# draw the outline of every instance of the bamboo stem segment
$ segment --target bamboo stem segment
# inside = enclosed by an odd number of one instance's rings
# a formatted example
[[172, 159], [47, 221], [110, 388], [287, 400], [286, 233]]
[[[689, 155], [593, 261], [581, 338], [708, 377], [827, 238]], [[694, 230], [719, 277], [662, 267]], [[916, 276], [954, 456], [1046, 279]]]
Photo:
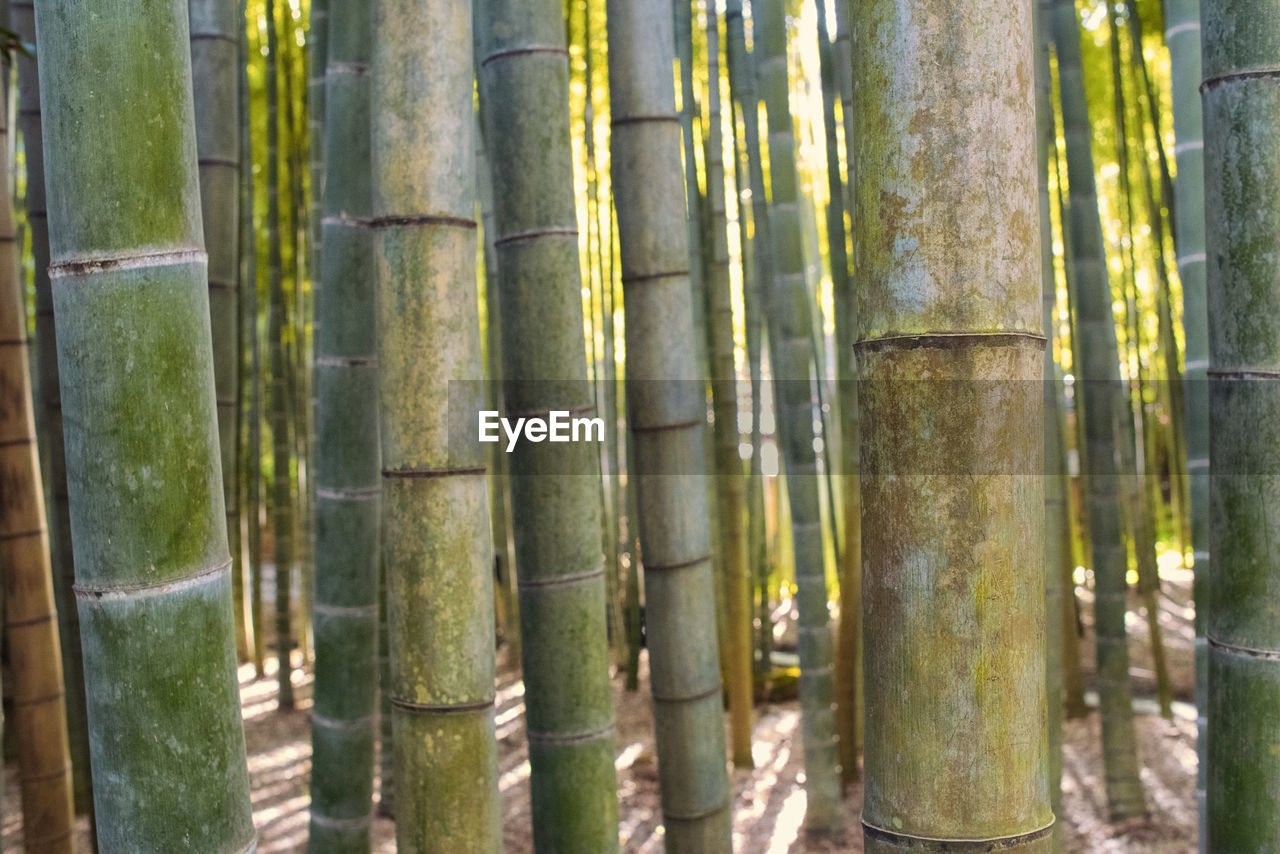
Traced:
[[854, 66], [854, 149], [860, 157], [855, 193], [856, 267], [860, 272], [857, 354], [862, 409], [863, 605], [867, 693], [864, 840], [870, 854], [903, 851], [1050, 851], [1053, 822], [1046, 774], [1043, 456], [1041, 380], [1044, 370], [1035, 156], [1031, 3], [874, 0], [857, 9], [853, 20]]
[[[67, 471], [84, 659], [100, 851], [244, 851], [254, 844], [236, 670], [230, 572], [218, 446], [206, 264], [202, 236], [193, 115], [187, 3], [179, 0], [140, 5], [36, 1], [37, 33], [43, 63], [41, 77], [54, 302], [66, 437]], [[121, 44], [147, 44], [148, 50], [120, 51]]]
[[1280, 630], [1274, 595], [1280, 580], [1280, 559], [1274, 545], [1280, 534], [1280, 395], [1280, 303], [1275, 290], [1275, 255], [1280, 249], [1280, 166], [1273, 154], [1280, 116], [1280, 20], [1270, 2], [1206, 0], [1202, 7], [1204, 153], [1209, 354], [1210, 548], [1213, 560], [1205, 634], [1208, 644], [1207, 751], [1207, 849], [1212, 852], [1280, 850], [1280, 815], [1273, 796], [1280, 784], [1280, 764], [1276, 760], [1280, 715]]

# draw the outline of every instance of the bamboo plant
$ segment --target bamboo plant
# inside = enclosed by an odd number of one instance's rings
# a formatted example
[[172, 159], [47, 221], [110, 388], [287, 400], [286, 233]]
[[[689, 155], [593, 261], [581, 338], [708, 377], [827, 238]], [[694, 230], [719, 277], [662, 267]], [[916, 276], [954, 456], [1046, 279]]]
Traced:
[[784, 4], [779, 0], [762, 0], [756, 7], [759, 81], [767, 111], [771, 194], [769, 212], [776, 261], [774, 280], [766, 284], [770, 349], [775, 378], [779, 441], [789, 499], [799, 622], [800, 689], [806, 793], [806, 827], [816, 831], [832, 831], [840, 825], [839, 757], [834, 718], [833, 647], [829, 618], [817, 462], [814, 446], [814, 413], [811, 388], [817, 367], [813, 361], [811, 306], [807, 289], [793, 126], [789, 102]]
[[[609, 682], [605, 571], [601, 551], [601, 494], [595, 479], [600, 469], [597, 449], [582, 443], [560, 445], [520, 443], [509, 456], [520, 621], [535, 849], [539, 852], [615, 850], [618, 845], [614, 729]], [[569, 72], [562, 4], [557, 0], [481, 0], [477, 17], [480, 108], [495, 194], [493, 219], [498, 281], [504, 399], [508, 411], [524, 415], [563, 409], [580, 416], [593, 410], [594, 391], [587, 378], [569, 112]]]
[[960, 5], [943, 0], [876, 0], [859, 7], [853, 19], [854, 66], [853, 149], [860, 157], [855, 189], [856, 267], [860, 272], [856, 352], [861, 383], [866, 722], [864, 841], [869, 854], [903, 851], [985, 850], [1048, 852], [1053, 826], [1046, 772], [1042, 453], [1044, 340], [1040, 301], [1033, 95], [1032, 3], [985, 0]]
[[752, 689], [750, 592], [745, 531], [746, 487], [739, 447], [737, 377], [735, 361], [734, 318], [731, 295], [721, 117], [718, 15], [707, 15], [709, 114], [705, 162], [710, 225], [708, 249], [708, 287], [711, 376], [715, 418], [714, 444], [718, 521], [723, 554], [721, 568], [727, 633], [720, 638], [728, 664], [727, 681], [731, 735], [731, 753], [735, 767], [753, 768], [751, 746]]
[[1121, 388], [1115, 327], [1091, 150], [1091, 131], [1080, 54], [1081, 27], [1074, 0], [1054, 0], [1053, 32], [1058, 61], [1069, 190], [1068, 227], [1075, 301], [1072, 308], [1079, 337], [1075, 352], [1079, 361], [1076, 371], [1083, 415], [1088, 496], [1088, 523], [1096, 583], [1095, 622], [1097, 633], [1098, 680], [1107, 796], [1111, 817], [1118, 819], [1144, 814], [1145, 804], [1136, 751], [1125, 620], [1127, 555], [1122, 537], [1116, 445], [1125, 398]]
[[626, 383], [628, 420], [633, 442], [641, 545], [644, 551], [650, 681], [654, 705], [661, 798], [669, 853], [731, 851], [730, 804], [726, 767], [709, 532], [704, 452], [705, 393], [694, 345], [688, 250], [681, 207], [684, 195], [679, 160], [680, 138], [671, 73], [674, 47], [671, 5], [660, 0], [610, 0], [607, 6], [610, 95], [612, 115], [611, 161], [626, 316]]
[[[390, 694], [395, 744], [397, 847], [398, 851], [496, 854], [502, 849], [497, 751], [494, 735], [494, 608], [488, 499], [483, 447], [461, 438], [457, 412], [469, 418], [483, 406], [476, 278], [475, 161], [471, 3], [436, 0], [386, 0], [378, 6], [374, 27], [372, 111], [374, 196], [374, 248], [379, 326], [378, 346], [389, 641], [392, 652]], [[338, 17], [330, 38], [339, 39]]]
[[372, 212], [370, 107], [371, 10], [361, 0], [333, 0], [328, 11], [332, 22], [327, 43], [325, 148], [336, 155], [325, 160], [322, 287], [317, 295], [316, 380], [316, 600], [313, 613], [316, 648], [315, 708], [312, 717], [312, 769], [311, 851], [369, 850], [378, 675], [380, 498], [381, 490], [378, 426], [376, 302], [368, 218]]
[[[65, 453], [53, 307], [48, 273], [49, 247], [44, 171], [43, 141], [37, 55], [33, 52], [18, 55], [19, 83], [18, 129], [23, 139], [27, 178], [26, 209], [35, 273], [36, 311], [36, 337], [34, 351], [37, 376], [36, 421], [43, 464], [48, 480], [46, 484], [50, 525], [50, 552], [61, 649], [76, 812], [89, 815], [92, 828], [92, 789], [79, 620], [73, 592], [74, 572], [66, 482]], [[17, 0], [10, 5], [13, 29], [25, 42], [35, 44], [34, 0]]]
[[239, 202], [239, 115], [235, 99], [238, 91], [238, 46], [239, 4], [231, 0], [189, 0], [196, 130], [204, 239], [209, 258], [209, 286], [221, 459], [228, 532], [233, 563], [232, 577], [238, 657], [248, 661], [250, 650], [241, 559], [236, 450], [239, 340], [238, 332]]
[[1280, 59], [1280, 23], [1269, 3], [1205, 1], [1202, 6], [1203, 100], [1209, 366], [1210, 550], [1215, 564], [1210, 578], [1205, 634], [1208, 642], [1207, 751], [1207, 850], [1216, 852], [1280, 850], [1280, 818], [1273, 795], [1280, 782], [1280, 765], [1275, 760], [1276, 734], [1280, 727], [1280, 624], [1273, 601], [1280, 570], [1273, 544], [1280, 533], [1277, 496], [1280, 354], [1280, 301], [1276, 299], [1274, 257], [1280, 246], [1280, 168], [1271, 152], [1280, 124], [1280, 94], [1275, 86]]
[[[52, 581], [48, 535], [34, 421], [24, 291], [18, 269], [12, 197], [9, 186], [9, 110], [0, 115], [0, 239], [0, 388], [5, 389], [5, 403], [0, 408], [0, 498], [5, 512], [0, 513], [0, 570], [3, 574], [5, 626], [13, 699], [11, 726], [17, 737], [24, 849], [41, 854], [71, 854], [74, 850], [74, 809], [61, 655]], [[0, 105], [8, 101], [8, 58], [0, 66], [7, 74], [0, 86]], [[8, 8], [0, 6], [0, 22], [8, 23]]]
[[1209, 400], [1206, 373], [1209, 361], [1206, 292], [1204, 146], [1201, 94], [1200, 0], [1165, 0], [1165, 40], [1169, 48], [1173, 104], [1174, 154], [1177, 171], [1173, 186], [1178, 214], [1175, 223], [1176, 264], [1182, 288], [1185, 355], [1184, 374], [1186, 437], [1194, 579], [1196, 680], [1195, 695], [1198, 718], [1198, 749], [1197, 798], [1201, 822], [1201, 851], [1204, 850], [1206, 711], [1208, 655], [1203, 622], [1207, 611], [1210, 558], [1209, 487]]
[[[84, 658], [99, 849], [105, 851], [243, 851], [255, 845], [237, 686], [231, 582], [218, 447], [206, 261], [202, 243], [187, 4], [173, 0], [148, 6], [36, 1], [37, 37], [43, 62], [41, 78], [54, 304], [66, 435], [67, 474]], [[148, 44], [149, 50], [120, 51], [121, 44]]]

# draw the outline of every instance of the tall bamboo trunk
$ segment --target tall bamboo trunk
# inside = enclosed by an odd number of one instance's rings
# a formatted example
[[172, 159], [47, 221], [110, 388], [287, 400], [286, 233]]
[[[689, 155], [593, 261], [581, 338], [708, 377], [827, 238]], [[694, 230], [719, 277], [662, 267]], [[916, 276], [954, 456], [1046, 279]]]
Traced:
[[383, 0], [375, 15], [372, 102], [374, 201], [374, 266], [377, 282], [379, 375], [389, 641], [393, 652], [390, 690], [395, 741], [397, 848], [403, 853], [497, 854], [502, 848], [497, 751], [494, 735], [494, 673], [492, 551], [483, 446], [459, 439], [474, 435], [470, 417], [484, 405], [476, 280], [476, 196], [471, 3], [440, 0]]
[[239, 149], [238, 78], [237, 68], [239, 12], [235, 0], [189, 0], [196, 131], [204, 240], [209, 257], [209, 291], [222, 472], [230, 548], [233, 561], [232, 584], [238, 658], [246, 661], [251, 655], [247, 630], [241, 557], [236, 454], [238, 366], [239, 349], [238, 326]]
[[277, 659], [278, 702], [280, 709], [292, 709], [294, 705], [291, 652], [294, 643], [290, 610], [294, 571], [294, 530], [292, 481], [290, 471], [288, 367], [284, 339], [287, 312], [283, 287], [279, 192], [280, 187], [277, 70], [280, 55], [275, 18], [275, 0], [266, 0], [265, 13], [267, 40], [266, 70], [267, 108], [267, 152], [269, 317], [268, 334], [270, 354], [269, 419], [272, 437], [273, 479], [271, 507], [274, 544], [275, 583], [275, 639]]
[[1208, 606], [1209, 540], [1209, 400], [1206, 373], [1209, 361], [1206, 292], [1204, 148], [1201, 95], [1200, 0], [1165, 0], [1166, 38], [1171, 58], [1171, 79], [1177, 175], [1173, 186], [1179, 215], [1175, 223], [1176, 264], [1182, 287], [1185, 352], [1185, 404], [1187, 459], [1193, 558], [1196, 643], [1195, 649], [1196, 671], [1195, 696], [1198, 713], [1198, 751], [1197, 800], [1201, 819], [1200, 850], [1205, 851], [1206, 698], [1207, 694], [1208, 652], [1203, 625]]
[[864, 598], [867, 679], [864, 836], [868, 852], [976, 850], [1051, 851], [1053, 822], [1046, 772], [1044, 612], [1043, 399], [1044, 347], [1036, 186], [1031, 2], [876, 1], [860, 8], [854, 19], [854, 78], [863, 82], [853, 100], [855, 144], [860, 160], [856, 188], [856, 267], [861, 273], [857, 351], [862, 387]]
[[[41, 77], [54, 300], [67, 446], [67, 467], [84, 657], [99, 842], [102, 851], [243, 851], [254, 845], [237, 680], [230, 570], [218, 449], [206, 260], [202, 244], [187, 5], [180, 0], [138, 6], [36, 1], [37, 35], [45, 65]], [[120, 52], [121, 44], [147, 44], [148, 50]]]
[[[23, 138], [27, 177], [26, 207], [35, 270], [36, 318], [35, 358], [37, 377], [36, 421], [47, 484], [50, 531], [50, 556], [65, 688], [65, 700], [72, 765], [76, 813], [89, 815], [93, 827], [92, 783], [79, 619], [73, 591], [74, 568], [67, 486], [55, 323], [48, 270], [49, 258], [48, 221], [45, 188], [43, 138], [37, 55], [19, 55], [18, 129]], [[36, 43], [33, 0], [17, 0], [10, 5], [13, 30], [28, 43]]]
[[1145, 806], [1136, 753], [1125, 619], [1127, 558], [1120, 527], [1121, 511], [1116, 448], [1123, 435], [1120, 428], [1126, 398], [1121, 387], [1115, 327], [1090, 143], [1091, 133], [1080, 55], [1081, 28], [1074, 0], [1055, 0], [1053, 27], [1057, 52], [1070, 193], [1069, 224], [1075, 296], [1079, 388], [1085, 433], [1089, 523], [1096, 587], [1095, 615], [1099, 688], [1106, 786], [1111, 816], [1117, 819], [1144, 814]]
[[683, 192], [679, 161], [680, 134], [672, 83], [673, 24], [670, 5], [660, 0], [611, 0], [607, 5], [610, 95], [613, 125], [611, 156], [626, 316], [627, 413], [633, 442], [638, 512], [644, 553], [650, 681], [654, 705], [662, 805], [669, 853], [731, 851], [731, 820], [714, 609], [715, 585], [711, 562], [704, 450], [705, 393], [695, 347], [689, 276], [689, 252], [680, 209]]
[[314, 624], [316, 653], [315, 708], [312, 717], [313, 768], [312, 773], [311, 851], [369, 850], [378, 675], [380, 499], [381, 492], [378, 423], [378, 380], [376, 296], [368, 217], [372, 214], [370, 102], [371, 10], [362, 0], [331, 0], [327, 45], [325, 150], [333, 155], [325, 159], [322, 282], [317, 298], [316, 377], [316, 594]]
[[[845, 137], [846, 167], [851, 181], [856, 174], [851, 152], [852, 62], [849, 41], [849, 10], [847, 1], [836, 4], [836, 39], [829, 51], [822, 40], [826, 29], [820, 26], [820, 51], [832, 53], [830, 71], [824, 71], [824, 121], [828, 143], [828, 182], [831, 198], [828, 210], [828, 239], [830, 244], [836, 336], [836, 371], [840, 428], [840, 467], [831, 475], [840, 477], [844, 535], [839, 567], [840, 620], [837, 637], [835, 682], [836, 718], [842, 785], [847, 787], [858, 778], [861, 747], [862, 662], [860, 589], [861, 585], [861, 513], [859, 467], [860, 422], [853, 349], [856, 321], [856, 301], [846, 247], [845, 215], [848, 197], [841, 177], [834, 111], [835, 94], [840, 96]], [[832, 76], [832, 97], [827, 97], [826, 75]], [[820, 12], [820, 22], [825, 22], [825, 15]]]
[[[509, 456], [518, 579], [535, 848], [540, 852], [571, 850], [611, 851], [617, 847], [617, 816], [605, 590], [600, 533], [601, 495], [594, 477], [599, 475], [598, 449], [586, 444], [550, 445], [521, 442]], [[530, 415], [561, 409], [581, 416], [593, 410], [594, 391], [587, 380], [573, 188], [568, 65], [563, 14], [560, 0], [484, 0], [478, 20], [481, 109], [496, 195], [494, 209], [505, 405], [511, 414]], [[575, 650], [572, 662], [564, 658], [565, 649]]]
[[747, 181], [752, 200], [751, 211], [752, 236], [748, 245], [746, 239], [747, 231], [740, 226], [744, 275], [743, 294], [746, 340], [752, 396], [751, 464], [748, 488], [748, 545], [752, 585], [760, 597], [758, 611], [759, 631], [755, 664], [758, 672], [767, 674], [771, 668], [772, 624], [767, 585], [770, 572], [763, 473], [761, 468], [762, 448], [761, 416], [765, 392], [762, 381], [764, 284], [773, 282], [773, 250], [760, 150], [757, 88], [753, 56], [746, 48], [741, 0], [729, 0], [726, 4], [726, 55], [732, 96], [741, 114], [743, 145], [746, 162]]
[[262, 386], [259, 323], [257, 237], [254, 201], [256, 180], [253, 172], [252, 111], [248, 74], [249, 48], [246, 13], [243, 3], [241, 9], [239, 70], [241, 97], [241, 180], [243, 184], [244, 201], [241, 213], [241, 258], [243, 309], [243, 334], [245, 339], [246, 455], [245, 465], [246, 533], [250, 571], [249, 605], [253, 630], [253, 662], [258, 678], [265, 674], [266, 637], [263, 594], [263, 562], [261, 512], [264, 497], [261, 482], [262, 420]]
[[[1062, 778], [1063, 659], [1065, 622], [1063, 604], [1063, 554], [1069, 547], [1070, 530], [1061, 414], [1059, 373], [1054, 351], [1057, 322], [1056, 292], [1057, 282], [1053, 250], [1052, 210], [1048, 177], [1050, 151], [1056, 146], [1056, 125], [1052, 100], [1052, 80], [1050, 66], [1052, 0], [1035, 0], [1035, 86], [1038, 146], [1038, 191], [1042, 310], [1045, 345], [1043, 369], [1045, 550], [1044, 555], [1046, 680], [1048, 746], [1048, 774], [1050, 802], [1055, 815], [1062, 815]], [[1055, 824], [1053, 851], [1061, 850], [1061, 825]]]
[[[13, 727], [18, 747], [24, 847], [31, 854], [71, 854], [74, 850], [74, 810], [61, 654], [52, 582], [49, 543], [34, 420], [25, 305], [25, 290], [19, 270], [10, 181], [9, 74], [11, 67], [8, 58], [0, 66], [0, 218], [0, 388], [6, 390], [0, 405], [0, 568], [3, 572], [5, 623], [13, 696]], [[0, 22], [8, 24], [9, 7], [0, 5]]]
[[705, 161], [710, 230], [707, 286], [710, 311], [711, 382], [714, 405], [716, 491], [723, 574], [721, 584], [725, 601], [725, 623], [727, 631], [720, 639], [723, 646], [722, 657], [728, 661], [727, 680], [730, 713], [731, 753], [735, 767], [751, 768], [752, 701], [751, 630], [750, 594], [745, 532], [746, 484], [739, 446], [737, 377], [735, 361], [734, 315], [731, 296], [722, 133], [719, 52], [719, 18], [712, 10], [707, 17], [707, 35], [709, 94], [708, 99], [709, 119]]
[[767, 109], [771, 194], [769, 213], [776, 263], [767, 301], [770, 350], [775, 379], [779, 442], [789, 498], [799, 621], [800, 691], [807, 801], [805, 823], [810, 830], [832, 831], [841, 824], [839, 762], [834, 716], [833, 647], [829, 618], [817, 462], [814, 446], [813, 382], [820, 382], [813, 359], [811, 307], [806, 282], [793, 127], [789, 101], [784, 4], [779, 0], [763, 0], [755, 10], [760, 58], [759, 79]]
[[1280, 567], [1273, 544], [1280, 533], [1278, 446], [1280, 353], [1280, 303], [1274, 289], [1276, 252], [1280, 250], [1280, 166], [1271, 152], [1280, 126], [1280, 90], [1276, 85], [1280, 56], [1280, 23], [1269, 3], [1208, 0], [1203, 5], [1203, 100], [1209, 354], [1210, 486], [1210, 550], [1214, 556], [1205, 633], [1208, 642], [1207, 849], [1213, 852], [1280, 850], [1280, 815], [1274, 797], [1280, 778], [1275, 749], [1280, 723], [1280, 620], [1276, 615], [1274, 591], [1280, 580]]

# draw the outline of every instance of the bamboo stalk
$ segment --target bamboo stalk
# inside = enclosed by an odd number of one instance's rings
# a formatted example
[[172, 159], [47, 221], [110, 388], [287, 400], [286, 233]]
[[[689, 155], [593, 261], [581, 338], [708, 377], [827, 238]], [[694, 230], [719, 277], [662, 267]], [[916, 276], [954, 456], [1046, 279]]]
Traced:
[[[149, 5], [71, 3], [36, 0], [37, 36], [44, 64], [41, 76], [54, 302], [66, 432], [67, 466], [89, 713], [99, 847], [104, 851], [243, 851], [255, 846], [236, 673], [230, 567], [218, 449], [207, 271], [201, 233], [187, 4], [176, 0]], [[149, 50], [119, 51], [121, 44], [147, 44]]]
[[989, 0], [961, 5], [941, 0], [880, 1], [864, 4], [853, 18], [854, 76], [854, 149], [861, 156], [855, 188], [856, 268], [860, 271], [858, 353], [862, 415], [864, 615], [867, 701], [865, 843], [867, 852], [980, 850], [1051, 851], [1053, 823], [1046, 769], [1044, 610], [1043, 400], [1044, 346], [1034, 146], [1032, 3]]
[[638, 509], [644, 553], [647, 633], [666, 844], [670, 854], [730, 852], [731, 821], [714, 610], [715, 580], [712, 574], [704, 437], [705, 390], [696, 349], [689, 274], [690, 255], [679, 207], [683, 194], [679, 161], [680, 131], [671, 76], [674, 42], [671, 6], [661, 0], [610, 0], [607, 6], [610, 95], [613, 125], [611, 159], [626, 318], [627, 413], [633, 443]]
[[377, 683], [381, 467], [379, 453], [377, 319], [371, 236], [367, 220], [372, 215], [370, 105], [371, 12], [364, 0], [331, 0], [327, 41], [325, 159], [322, 281], [317, 303], [316, 378], [317, 517], [315, 634], [316, 648], [315, 710], [312, 716], [313, 769], [312, 774], [311, 845], [313, 851], [368, 850], [370, 843]]
[[493, 555], [483, 446], [461, 441], [456, 427], [462, 412], [467, 436], [474, 435], [470, 417], [484, 405], [476, 280], [476, 162], [471, 3], [439, 0], [384, 0], [375, 13], [373, 67], [374, 264], [377, 284], [380, 429], [383, 458], [389, 646], [392, 650], [390, 697], [395, 743], [397, 851], [497, 854], [502, 846], [497, 749], [494, 734]]
[[[74, 850], [74, 806], [61, 655], [34, 418], [24, 293], [14, 232], [13, 197], [9, 183], [10, 170], [9, 85], [10, 59], [0, 64], [4, 82], [0, 83], [0, 214], [0, 387], [6, 390], [5, 403], [0, 408], [0, 491], [5, 512], [0, 513], [0, 567], [3, 571], [5, 626], [13, 696], [12, 728], [17, 741], [24, 849], [31, 854], [71, 854]], [[0, 23], [8, 24], [9, 9], [0, 5]]]
[[1270, 3], [1205, 1], [1202, 7], [1203, 106], [1209, 359], [1210, 549], [1214, 557], [1205, 630], [1208, 643], [1207, 851], [1220, 852], [1280, 850], [1280, 817], [1273, 794], [1280, 783], [1280, 766], [1275, 757], [1276, 734], [1280, 729], [1280, 625], [1273, 598], [1280, 573], [1274, 543], [1280, 531], [1276, 500], [1280, 362], [1280, 301], [1276, 298], [1274, 256], [1280, 249], [1280, 167], [1272, 152], [1280, 125], [1280, 90], [1276, 85], [1280, 56], [1280, 23]]

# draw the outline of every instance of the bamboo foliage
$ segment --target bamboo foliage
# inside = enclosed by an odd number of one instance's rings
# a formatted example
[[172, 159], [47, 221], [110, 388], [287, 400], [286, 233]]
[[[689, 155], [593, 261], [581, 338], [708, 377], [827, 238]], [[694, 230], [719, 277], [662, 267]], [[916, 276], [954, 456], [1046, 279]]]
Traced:
[[316, 645], [315, 711], [312, 716], [313, 771], [312, 776], [311, 851], [369, 850], [378, 674], [380, 482], [376, 300], [368, 219], [372, 212], [370, 103], [371, 11], [363, 0], [332, 0], [327, 44], [325, 149], [343, 154], [325, 160], [322, 277], [317, 299], [316, 374], [316, 600], [313, 614]]
[[609, 78], [613, 125], [610, 151], [626, 316], [627, 411], [633, 443], [641, 542], [644, 552], [650, 673], [667, 850], [673, 854], [727, 852], [731, 849], [729, 797], [726, 769], [709, 533], [703, 434], [705, 395], [695, 348], [689, 277], [689, 255], [680, 207], [683, 196], [679, 160], [680, 135], [671, 76], [674, 39], [671, 6], [659, 0], [610, 0], [608, 7]]
[[[534, 843], [537, 851], [613, 851], [618, 844], [614, 730], [608, 675], [605, 572], [601, 550], [601, 492], [591, 476], [599, 472], [598, 451], [587, 444], [519, 444], [508, 457], [518, 584], [521, 642], [531, 773]], [[592, 411], [595, 394], [587, 378], [572, 172], [568, 66], [563, 12], [560, 0], [482, 0], [478, 18], [481, 116], [495, 194], [493, 219], [498, 281], [504, 399], [508, 412], [526, 414], [563, 410], [580, 415]]]
[[[67, 475], [84, 654], [99, 844], [102, 851], [242, 851], [253, 844], [244, 739], [238, 704], [230, 571], [220, 471], [206, 265], [201, 233], [187, 6], [183, 0], [156, 3], [146, 10], [131, 4], [94, 5], [37, 0], [37, 36], [45, 66], [41, 77], [54, 303], [66, 431]], [[149, 44], [151, 50], [119, 52], [120, 44]]]
[[839, 824], [839, 759], [834, 717], [833, 648], [829, 619], [817, 463], [814, 445], [812, 386], [815, 380], [811, 310], [806, 281], [792, 118], [789, 103], [784, 4], [779, 0], [763, 0], [755, 7], [760, 59], [758, 75], [767, 112], [771, 194], [769, 212], [776, 266], [774, 280], [768, 284], [768, 326], [778, 414], [778, 433], [789, 498], [799, 621], [800, 688], [807, 799], [805, 826], [818, 831], [833, 831]]
[[1280, 704], [1276, 688], [1280, 675], [1280, 623], [1273, 603], [1280, 570], [1273, 544], [1280, 531], [1277, 496], [1278, 379], [1280, 372], [1280, 302], [1276, 298], [1274, 258], [1280, 247], [1280, 168], [1271, 152], [1280, 124], [1280, 97], [1274, 68], [1280, 67], [1280, 23], [1269, 3], [1204, 1], [1202, 8], [1204, 154], [1209, 352], [1210, 551], [1213, 556], [1205, 634], [1208, 643], [1207, 850], [1217, 852], [1277, 850], [1280, 846], [1280, 821], [1273, 795], [1280, 782], [1280, 765], [1275, 762], [1276, 733], [1280, 728]]
[[1074, 0], [1055, 0], [1053, 27], [1058, 60], [1070, 200], [1069, 229], [1075, 297], [1072, 308], [1078, 333], [1077, 366], [1085, 435], [1089, 527], [1096, 584], [1095, 616], [1098, 650], [1098, 677], [1107, 793], [1111, 817], [1119, 819], [1144, 814], [1145, 805], [1136, 752], [1125, 619], [1127, 558], [1120, 528], [1119, 479], [1117, 447], [1125, 398], [1121, 389], [1115, 326], [1090, 144], [1091, 130], [1080, 56], [1081, 30]]
[[471, 4], [436, 0], [387, 0], [378, 6], [374, 27], [373, 86], [374, 260], [378, 290], [378, 345], [389, 640], [392, 652], [390, 693], [395, 745], [397, 844], [398, 851], [495, 854], [502, 848], [494, 717], [493, 593], [488, 498], [482, 447], [457, 440], [455, 412], [473, 413], [483, 405], [480, 385], [474, 381], [482, 366], [476, 288], [475, 158]]

